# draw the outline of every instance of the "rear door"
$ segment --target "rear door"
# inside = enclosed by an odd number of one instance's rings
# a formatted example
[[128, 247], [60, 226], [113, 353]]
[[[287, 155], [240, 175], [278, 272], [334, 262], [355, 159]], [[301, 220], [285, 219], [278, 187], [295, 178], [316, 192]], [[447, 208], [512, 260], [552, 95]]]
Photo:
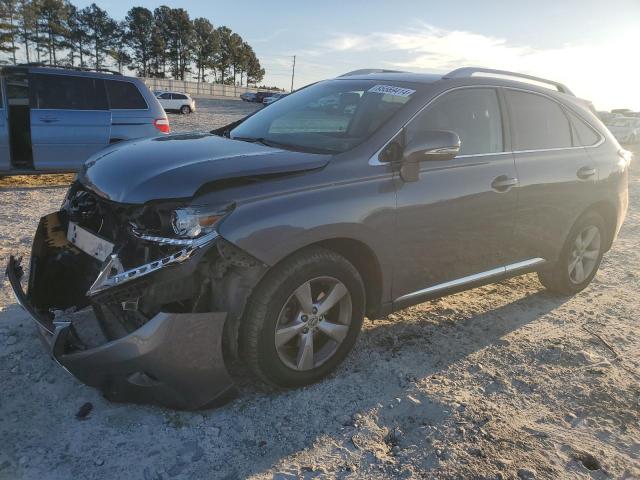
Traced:
[[510, 117], [516, 167], [520, 184], [516, 217], [516, 242], [521, 258], [539, 257], [552, 261], [560, 254], [565, 238], [576, 219], [596, 198], [597, 166], [581, 143], [572, 127], [567, 111], [560, 103], [551, 97], [540, 93], [513, 89], [504, 89]]
[[6, 104], [6, 100], [4, 97], [4, 79], [0, 79], [0, 171], [6, 171], [11, 169], [11, 161], [9, 140], [9, 136]]
[[111, 113], [108, 109], [107, 99], [103, 79], [62, 74], [44, 74], [36, 73], [31, 76], [32, 105], [31, 114], [31, 131], [34, 165], [36, 170], [77, 170], [87, 158], [109, 144], [111, 128]]

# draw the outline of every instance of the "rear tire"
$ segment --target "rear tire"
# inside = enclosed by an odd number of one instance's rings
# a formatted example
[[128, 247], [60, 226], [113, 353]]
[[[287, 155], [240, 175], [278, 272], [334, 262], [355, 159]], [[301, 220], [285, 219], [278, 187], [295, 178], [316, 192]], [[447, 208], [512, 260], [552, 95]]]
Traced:
[[181, 114], [185, 115], [191, 113], [191, 108], [187, 105], [183, 105], [180, 109]]
[[538, 277], [541, 283], [551, 292], [563, 295], [574, 295], [587, 287], [596, 274], [601, 262], [607, 238], [607, 233], [604, 220], [601, 215], [594, 212], [589, 212], [580, 218], [573, 227], [568, 237], [558, 260], [549, 268], [538, 272]]
[[241, 331], [240, 347], [243, 357], [253, 372], [265, 382], [284, 387], [298, 387], [316, 382], [335, 370], [346, 357], [354, 345], [362, 325], [365, 307], [365, 292], [362, 280], [356, 268], [343, 257], [323, 248], [313, 247], [295, 254], [270, 270], [253, 292], [248, 303]]

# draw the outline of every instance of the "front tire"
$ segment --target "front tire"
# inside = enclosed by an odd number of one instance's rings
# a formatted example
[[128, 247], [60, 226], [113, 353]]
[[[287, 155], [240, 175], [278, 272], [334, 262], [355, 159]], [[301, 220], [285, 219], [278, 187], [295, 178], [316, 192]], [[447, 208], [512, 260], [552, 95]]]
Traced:
[[323, 248], [313, 247], [302, 251], [283, 261], [267, 273], [252, 295], [248, 303], [241, 333], [241, 350], [248, 365], [257, 376], [267, 382], [284, 387], [298, 387], [316, 382], [335, 370], [346, 357], [354, 345], [362, 325], [365, 307], [365, 293], [362, 280], [356, 268], [343, 257]]
[[558, 260], [551, 268], [538, 272], [538, 278], [543, 285], [552, 292], [564, 295], [574, 295], [587, 287], [596, 274], [601, 262], [607, 237], [607, 233], [602, 216], [594, 212], [589, 212], [579, 219], [573, 227]]

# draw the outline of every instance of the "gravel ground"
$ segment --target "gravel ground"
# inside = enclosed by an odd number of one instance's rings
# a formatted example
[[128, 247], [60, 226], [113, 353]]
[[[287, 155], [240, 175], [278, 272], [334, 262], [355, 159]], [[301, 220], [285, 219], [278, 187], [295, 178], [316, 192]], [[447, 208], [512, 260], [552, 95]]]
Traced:
[[[630, 211], [619, 238], [590, 288], [572, 298], [557, 298], [546, 293], [532, 274], [412, 307], [382, 319], [368, 320], [354, 352], [334, 376], [314, 386], [290, 391], [270, 389], [248, 378], [241, 379], [241, 396], [222, 408], [196, 413], [177, 412], [158, 408], [107, 403], [95, 390], [81, 385], [45, 356], [31, 321], [14, 301], [5, 282], [0, 291], [0, 479], [91, 479], [250, 478], [593, 478], [640, 478], [640, 337], [638, 333], [638, 293], [640, 289], [640, 174], [634, 173], [630, 186]], [[0, 260], [15, 252], [28, 257], [31, 239], [40, 216], [59, 207], [69, 176], [51, 176], [38, 179], [19, 177], [0, 181]], [[251, 110], [255, 105], [226, 101], [200, 101], [197, 114], [170, 117], [174, 131], [212, 128]], [[75, 416], [86, 401], [94, 408], [82, 421]]]

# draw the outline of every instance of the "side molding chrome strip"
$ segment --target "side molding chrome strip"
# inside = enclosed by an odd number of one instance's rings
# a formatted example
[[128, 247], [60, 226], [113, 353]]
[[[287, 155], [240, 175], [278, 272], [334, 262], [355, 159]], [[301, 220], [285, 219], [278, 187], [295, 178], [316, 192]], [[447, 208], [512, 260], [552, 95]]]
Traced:
[[430, 293], [434, 293], [481, 280], [526, 268], [545, 262], [544, 258], [534, 258], [514, 263], [475, 274], [463, 277], [446, 282], [429, 287], [401, 296], [393, 301], [396, 303], [422, 296]]

